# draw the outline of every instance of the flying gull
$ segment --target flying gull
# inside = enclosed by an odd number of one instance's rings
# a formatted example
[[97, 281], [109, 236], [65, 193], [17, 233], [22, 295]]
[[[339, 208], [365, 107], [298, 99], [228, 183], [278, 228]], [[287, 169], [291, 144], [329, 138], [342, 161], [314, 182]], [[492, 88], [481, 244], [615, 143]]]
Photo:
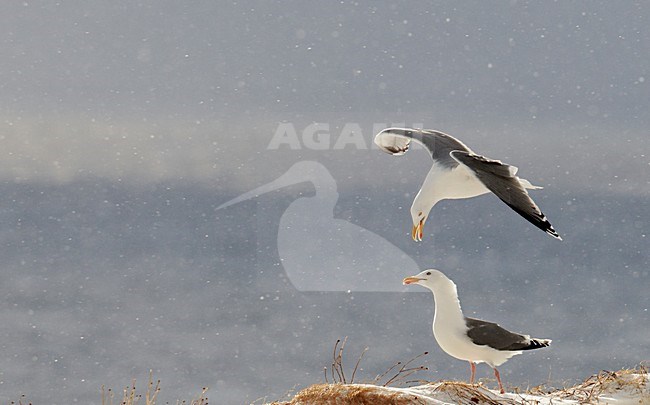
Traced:
[[525, 189], [542, 189], [516, 176], [518, 168], [489, 158], [475, 154], [469, 147], [450, 135], [434, 130], [399, 128], [387, 128], [376, 134], [374, 141], [384, 152], [397, 156], [402, 155], [408, 151], [411, 140], [418, 142], [428, 149], [433, 159], [433, 164], [412, 204], [411, 213], [413, 223], [412, 238], [416, 241], [421, 241], [423, 236], [423, 228], [430, 211], [436, 203], [444, 199], [456, 199], [469, 198], [492, 192], [512, 209], [534, 225], [557, 239], [561, 238]]
[[499, 385], [500, 393], [504, 393], [499, 373], [496, 367], [501, 365], [514, 355], [520, 354], [525, 350], [536, 349], [549, 346], [552, 340], [547, 339], [538, 339], [508, 331], [496, 324], [463, 316], [458, 297], [456, 285], [439, 270], [430, 269], [422, 272], [415, 276], [407, 277], [403, 280], [403, 284], [417, 284], [427, 288], [433, 292], [435, 305], [435, 312], [433, 324], [433, 334], [440, 347], [448, 354], [460, 360], [465, 360], [470, 363], [471, 371], [470, 384], [474, 383], [476, 363], [484, 362], [494, 369], [494, 373]]

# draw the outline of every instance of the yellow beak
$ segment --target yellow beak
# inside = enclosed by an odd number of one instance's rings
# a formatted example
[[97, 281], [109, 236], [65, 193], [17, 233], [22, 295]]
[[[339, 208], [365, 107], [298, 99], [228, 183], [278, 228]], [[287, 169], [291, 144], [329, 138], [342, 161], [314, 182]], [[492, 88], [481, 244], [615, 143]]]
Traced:
[[417, 242], [418, 241], [422, 241], [423, 235], [423, 228], [426, 220], [426, 216], [420, 220], [418, 224], [413, 226], [412, 231], [412, 239]]
[[407, 277], [403, 279], [403, 285], [406, 285], [415, 283], [418, 281], [422, 280], [421, 278], [413, 277]]

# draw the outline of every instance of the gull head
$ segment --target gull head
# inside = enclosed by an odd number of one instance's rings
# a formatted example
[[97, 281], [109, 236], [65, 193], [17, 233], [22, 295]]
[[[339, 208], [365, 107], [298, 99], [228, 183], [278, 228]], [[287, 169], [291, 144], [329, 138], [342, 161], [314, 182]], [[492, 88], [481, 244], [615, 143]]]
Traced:
[[444, 275], [441, 271], [434, 269], [427, 269], [418, 274], [414, 276], [410, 276], [403, 279], [403, 285], [417, 284], [432, 290], [436, 286], [442, 284], [446, 284], [452, 281]]

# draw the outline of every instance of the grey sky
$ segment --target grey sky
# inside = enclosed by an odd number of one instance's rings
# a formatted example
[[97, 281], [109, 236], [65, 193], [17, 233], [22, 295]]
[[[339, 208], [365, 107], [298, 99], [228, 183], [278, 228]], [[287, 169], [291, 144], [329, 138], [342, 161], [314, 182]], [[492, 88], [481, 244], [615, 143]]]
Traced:
[[[325, 6], [307, 2], [246, 2], [238, 4], [208, 1], [189, 4], [174, 2], [51, 3], [11, 3], [0, 19], [3, 33], [0, 90], [2, 142], [6, 155], [0, 175], [8, 180], [67, 181], [86, 175], [138, 181], [218, 178], [234, 166], [241, 166], [252, 186], [265, 180], [254, 175], [273, 168], [275, 156], [250, 158], [251, 154], [263, 153], [279, 122], [293, 122], [299, 132], [312, 122], [329, 123], [333, 138], [346, 122], [361, 123], [368, 145], [372, 137], [373, 122], [417, 122], [455, 134], [478, 150], [483, 136], [486, 145], [507, 144], [519, 154], [534, 141], [535, 152], [564, 162], [584, 146], [590, 168], [599, 161], [598, 151], [623, 152], [616, 160], [626, 159], [629, 167], [617, 167], [636, 185], [644, 184], [632, 171], [647, 168], [648, 158], [633, 152], [647, 148], [648, 55], [650, 11], [641, 5], [604, 2], [551, 2], [375, 3], [338, 3]], [[363, 154], [367, 166], [372, 166], [377, 156]], [[332, 161], [347, 158], [340, 151]], [[275, 168], [279, 175], [287, 166]]]

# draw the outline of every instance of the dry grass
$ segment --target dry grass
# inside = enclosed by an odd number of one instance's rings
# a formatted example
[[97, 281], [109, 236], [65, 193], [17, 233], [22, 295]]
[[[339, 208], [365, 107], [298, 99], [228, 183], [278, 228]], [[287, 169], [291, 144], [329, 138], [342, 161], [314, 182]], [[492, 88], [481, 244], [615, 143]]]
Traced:
[[[634, 369], [625, 369], [614, 372], [608, 371], [602, 371], [588, 378], [581, 383], [575, 386], [546, 393], [550, 396], [561, 399], [570, 399], [580, 401], [580, 403], [590, 403], [596, 400], [600, 395], [617, 392], [624, 389], [637, 394], [641, 397], [645, 394], [645, 399], [650, 402], [650, 397], [647, 393], [648, 370], [644, 365], [640, 365]], [[542, 391], [539, 389], [530, 393]]]
[[334, 384], [315, 384], [301, 391], [289, 402], [273, 402], [272, 405], [297, 405], [301, 404], [324, 405], [333, 405], [337, 404], [346, 405], [376, 405], [389, 404], [394, 405], [425, 404], [424, 400], [418, 396], [396, 391], [389, 391], [383, 387], [369, 385], [336, 383]]
[[[103, 385], [101, 388], [101, 405], [156, 405], [160, 388], [160, 379], [154, 383], [152, 372], [150, 370], [149, 380], [144, 395], [139, 393], [136, 388], [136, 381], [134, 378], [130, 385], [124, 388], [122, 391], [121, 399], [117, 400], [115, 392], [111, 389], [106, 389]], [[203, 388], [201, 394], [196, 398], [189, 401], [181, 400], [176, 400], [176, 405], [208, 405], [208, 398], [206, 395], [208, 388]]]
[[[271, 405], [301, 405], [305, 404], [324, 405], [346, 404], [357, 405], [388, 405], [427, 404], [427, 397], [417, 392], [406, 390], [400, 391], [381, 386], [337, 383], [338, 384], [317, 384], [310, 386], [296, 394], [290, 402], [275, 402]], [[478, 404], [491, 405], [520, 405], [522, 402], [501, 398], [478, 386], [460, 382], [441, 382], [437, 383], [431, 383], [429, 392], [442, 392], [454, 403], [460, 405], [474, 405]]]
[[428, 382], [420, 379], [414, 380], [408, 380], [409, 377], [418, 371], [424, 371], [428, 370], [428, 367], [422, 366], [418, 366], [412, 367], [411, 364], [422, 357], [428, 355], [430, 352], [425, 352], [414, 357], [403, 363], [400, 361], [396, 363], [388, 369], [382, 374], [377, 376], [373, 381], [374, 384], [378, 384], [383, 378], [387, 378], [385, 382], [381, 385], [385, 387], [390, 386], [400, 386], [416, 384], [423, 384]]
[[307, 404], [322, 405], [326, 404], [379, 405], [425, 404], [429, 398], [442, 399], [446, 402], [462, 405], [474, 405], [478, 404], [491, 405], [515, 405], [538, 404], [541, 397], [550, 402], [564, 400], [582, 404], [597, 404], [601, 395], [605, 397], [621, 391], [628, 393], [639, 399], [639, 403], [650, 403], [650, 394], [648, 394], [648, 370], [642, 365], [634, 369], [626, 369], [615, 372], [603, 371], [586, 379], [581, 383], [571, 387], [557, 390], [538, 387], [529, 390], [524, 394], [512, 394], [508, 397], [500, 396], [484, 388], [479, 384], [445, 381], [399, 390], [386, 386], [366, 384], [347, 384], [340, 382], [329, 384], [314, 384], [299, 392], [289, 402], [274, 402], [273, 405], [298, 405]]
[[479, 385], [462, 382], [448, 381], [444, 381], [436, 384], [437, 386], [434, 391], [438, 392], [442, 392], [454, 399], [458, 405], [474, 405], [478, 404], [491, 405], [517, 405], [521, 402], [517, 402], [497, 396]]
[[[375, 385], [388, 386], [397, 386], [417, 383], [422, 384], [427, 382], [423, 380], [408, 380], [409, 377], [418, 371], [425, 371], [429, 368], [422, 366], [411, 366], [415, 361], [429, 354], [427, 351], [412, 358], [405, 362], [400, 361], [394, 364], [385, 371], [374, 378], [371, 383]], [[353, 384], [360, 364], [368, 348], [366, 347], [359, 356], [352, 371], [350, 380], [347, 379], [343, 363], [343, 358], [347, 337], [342, 340], [338, 339], [335, 344], [332, 357], [332, 361], [329, 369], [333, 384]], [[330, 383], [328, 376], [328, 367], [324, 367], [324, 376], [326, 384]]]

